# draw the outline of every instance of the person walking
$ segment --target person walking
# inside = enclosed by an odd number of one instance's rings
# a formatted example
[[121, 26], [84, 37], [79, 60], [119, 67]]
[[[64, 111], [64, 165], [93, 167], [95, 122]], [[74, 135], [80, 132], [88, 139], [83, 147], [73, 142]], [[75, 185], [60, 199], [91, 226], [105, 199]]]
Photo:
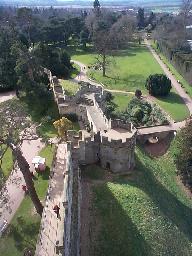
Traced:
[[53, 207], [53, 211], [56, 213], [57, 217], [58, 219], [60, 215], [59, 216], [60, 208], [58, 205], [56, 205]]

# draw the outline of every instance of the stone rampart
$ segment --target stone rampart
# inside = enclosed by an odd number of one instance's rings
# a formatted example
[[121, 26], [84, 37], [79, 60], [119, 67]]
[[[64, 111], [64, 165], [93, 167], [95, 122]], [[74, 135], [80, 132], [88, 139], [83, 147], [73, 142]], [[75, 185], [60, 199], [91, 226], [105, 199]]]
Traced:
[[114, 119], [116, 120], [111, 120], [111, 128], [114, 129], [118, 128], [126, 130], [130, 132], [132, 132], [133, 127], [132, 123], [128, 122], [125, 122], [119, 119]]

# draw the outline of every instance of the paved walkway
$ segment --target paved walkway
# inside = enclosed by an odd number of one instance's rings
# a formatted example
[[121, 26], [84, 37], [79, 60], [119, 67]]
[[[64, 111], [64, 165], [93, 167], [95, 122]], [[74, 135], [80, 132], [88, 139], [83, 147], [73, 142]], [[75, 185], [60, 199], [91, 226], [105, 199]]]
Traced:
[[145, 43], [148, 48], [151, 52], [154, 57], [157, 61], [167, 76], [171, 81], [173, 86], [176, 90], [180, 96], [183, 100], [187, 107], [188, 107], [190, 114], [192, 114], [192, 100], [189, 95], [188, 95], [177, 81], [172, 73], [171, 73], [166, 65], [159, 57], [157, 53], [155, 51], [151, 46], [150, 42], [146, 39], [145, 38]]
[[0, 93], [0, 103], [1, 103], [13, 98], [14, 96], [15, 98], [15, 92], [13, 91], [10, 92]]
[[[72, 182], [72, 176], [68, 177], [68, 163], [67, 144], [60, 144], [57, 150], [56, 159], [52, 173], [49, 185], [48, 193], [46, 203], [46, 207], [44, 207], [43, 218], [42, 216], [41, 225], [39, 239], [36, 247], [36, 251], [35, 256], [48, 256], [63, 255], [62, 252], [64, 248], [64, 227], [66, 219], [66, 213], [65, 206], [67, 209], [67, 203], [69, 199], [68, 196], [69, 191], [68, 190], [68, 182]], [[60, 216], [61, 217], [57, 218], [56, 214], [53, 210], [54, 205], [58, 205], [60, 208]]]
[[156, 126], [152, 127], [140, 128], [138, 130], [138, 135], [145, 135], [150, 134], [159, 133], [167, 131], [175, 131], [180, 130], [180, 129], [185, 127], [186, 122], [184, 121], [176, 123], [172, 123], [168, 125]]
[[[1, 195], [0, 204], [0, 228], [4, 221], [5, 219], [9, 224], [21, 203], [24, 197], [24, 193], [22, 189], [22, 185], [25, 184], [24, 179], [22, 174], [19, 170], [15, 169], [15, 171], [14, 169], [6, 182], [5, 187], [2, 192], [3, 192], [3, 198]], [[21, 147], [23, 154], [30, 166], [31, 171], [35, 170], [33, 169], [32, 160], [44, 146], [44, 145], [39, 139], [37, 140], [27, 140], [23, 141], [23, 143]], [[5, 198], [7, 199], [5, 202]]]

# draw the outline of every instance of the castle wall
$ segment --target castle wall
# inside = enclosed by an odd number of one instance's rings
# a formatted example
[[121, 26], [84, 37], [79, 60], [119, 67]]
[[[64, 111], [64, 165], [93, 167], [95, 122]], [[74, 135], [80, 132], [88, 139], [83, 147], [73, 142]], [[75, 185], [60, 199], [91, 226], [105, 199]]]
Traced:
[[102, 168], [106, 168], [111, 170], [112, 172], [117, 173], [122, 173], [127, 172], [134, 167], [135, 162], [134, 161], [134, 153], [136, 142], [136, 133], [132, 138], [128, 139], [127, 139], [125, 143], [122, 143], [122, 140], [115, 140], [109, 141], [107, 137], [102, 137], [102, 142], [100, 145], [100, 156], [101, 164]]
[[133, 127], [132, 123], [128, 122], [123, 122], [123, 121], [119, 119], [114, 119], [116, 120], [111, 120], [111, 128], [114, 129], [118, 128], [123, 129], [124, 129], [131, 132], [133, 128]]

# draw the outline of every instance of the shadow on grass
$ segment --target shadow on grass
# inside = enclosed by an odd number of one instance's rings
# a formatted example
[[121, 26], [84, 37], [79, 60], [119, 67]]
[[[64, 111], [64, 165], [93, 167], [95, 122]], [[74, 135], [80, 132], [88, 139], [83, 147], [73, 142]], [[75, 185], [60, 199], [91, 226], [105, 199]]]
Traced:
[[145, 82], [145, 77], [142, 75], [137, 74], [133, 75], [130, 75], [126, 77], [122, 78], [121, 78], [117, 76], [118, 77], [113, 77], [109, 75], [106, 75], [106, 78], [108, 78], [118, 82], [119, 81], [127, 83], [133, 83], [142, 82], [142, 84], [144, 80]]
[[112, 55], [118, 57], [124, 57], [128, 56], [129, 57], [133, 57], [137, 55], [139, 53], [146, 52], [148, 51], [146, 47], [142, 45], [134, 44], [129, 44], [126, 49], [115, 51], [114, 50]]
[[191, 241], [192, 237], [192, 223], [191, 219], [192, 213], [192, 209], [188, 207], [181, 202], [158, 181], [154, 175], [154, 172], [152, 168], [143, 162], [137, 157], [136, 162], [136, 170], [140, 171], [141, 175], [137, 176], [135, 180], [127, 182], [130, 184], [137, 187], [145, 192], [158, 207], [163, 214], [173, 223], [177, 226], [179, 230], [185, 234]]
[[181, 97], [175, 92], [169, 92], [171, 93], [167, 96], [163, 97], [157, 97], [157, 99], [167, 103], [173, 103], [171, 104], [177, 103], [175, 104], [180, 104], [184, 105], [185, 104]]
[[35, 251], [36, 243], [37, 242], [32, 239], [31, 241], [31, 237], [37, 237], [39, 232], [39, 222], [28, 223], [21, 215], [19, 218], [18, 216], [16, 223], [11, 225], [9, 228], [9, 231], [8, 236], [13, 238], [13, 239], [15, 242], [15, 246], [17, 249], [18, 250], [22, 252], [27, 248], [31, 248], [34, 253]]
[[[93, 191], [95, 196], [95, 200], [94, 205], [96, 208], [97, 216], [100, 216], [98, 221], [100, 228], [97, 235], [95, 245], [91, 247], [93, 251], [91, 255], [98, 256], [102, 255], [105, 256], [115, 256], [119, 255], [124, 256], [145, 256], [152, 255], [151, 249], [149, 245], [144, 238], [140, 233], [136, 226], [121, 205], [114, 196], [106, 184], [100, 185], [94, 187]], [[92, 231], [94, 237], [95, 233], [94, 228]], [[96, 230], [98, 226], [96, 222]]]

